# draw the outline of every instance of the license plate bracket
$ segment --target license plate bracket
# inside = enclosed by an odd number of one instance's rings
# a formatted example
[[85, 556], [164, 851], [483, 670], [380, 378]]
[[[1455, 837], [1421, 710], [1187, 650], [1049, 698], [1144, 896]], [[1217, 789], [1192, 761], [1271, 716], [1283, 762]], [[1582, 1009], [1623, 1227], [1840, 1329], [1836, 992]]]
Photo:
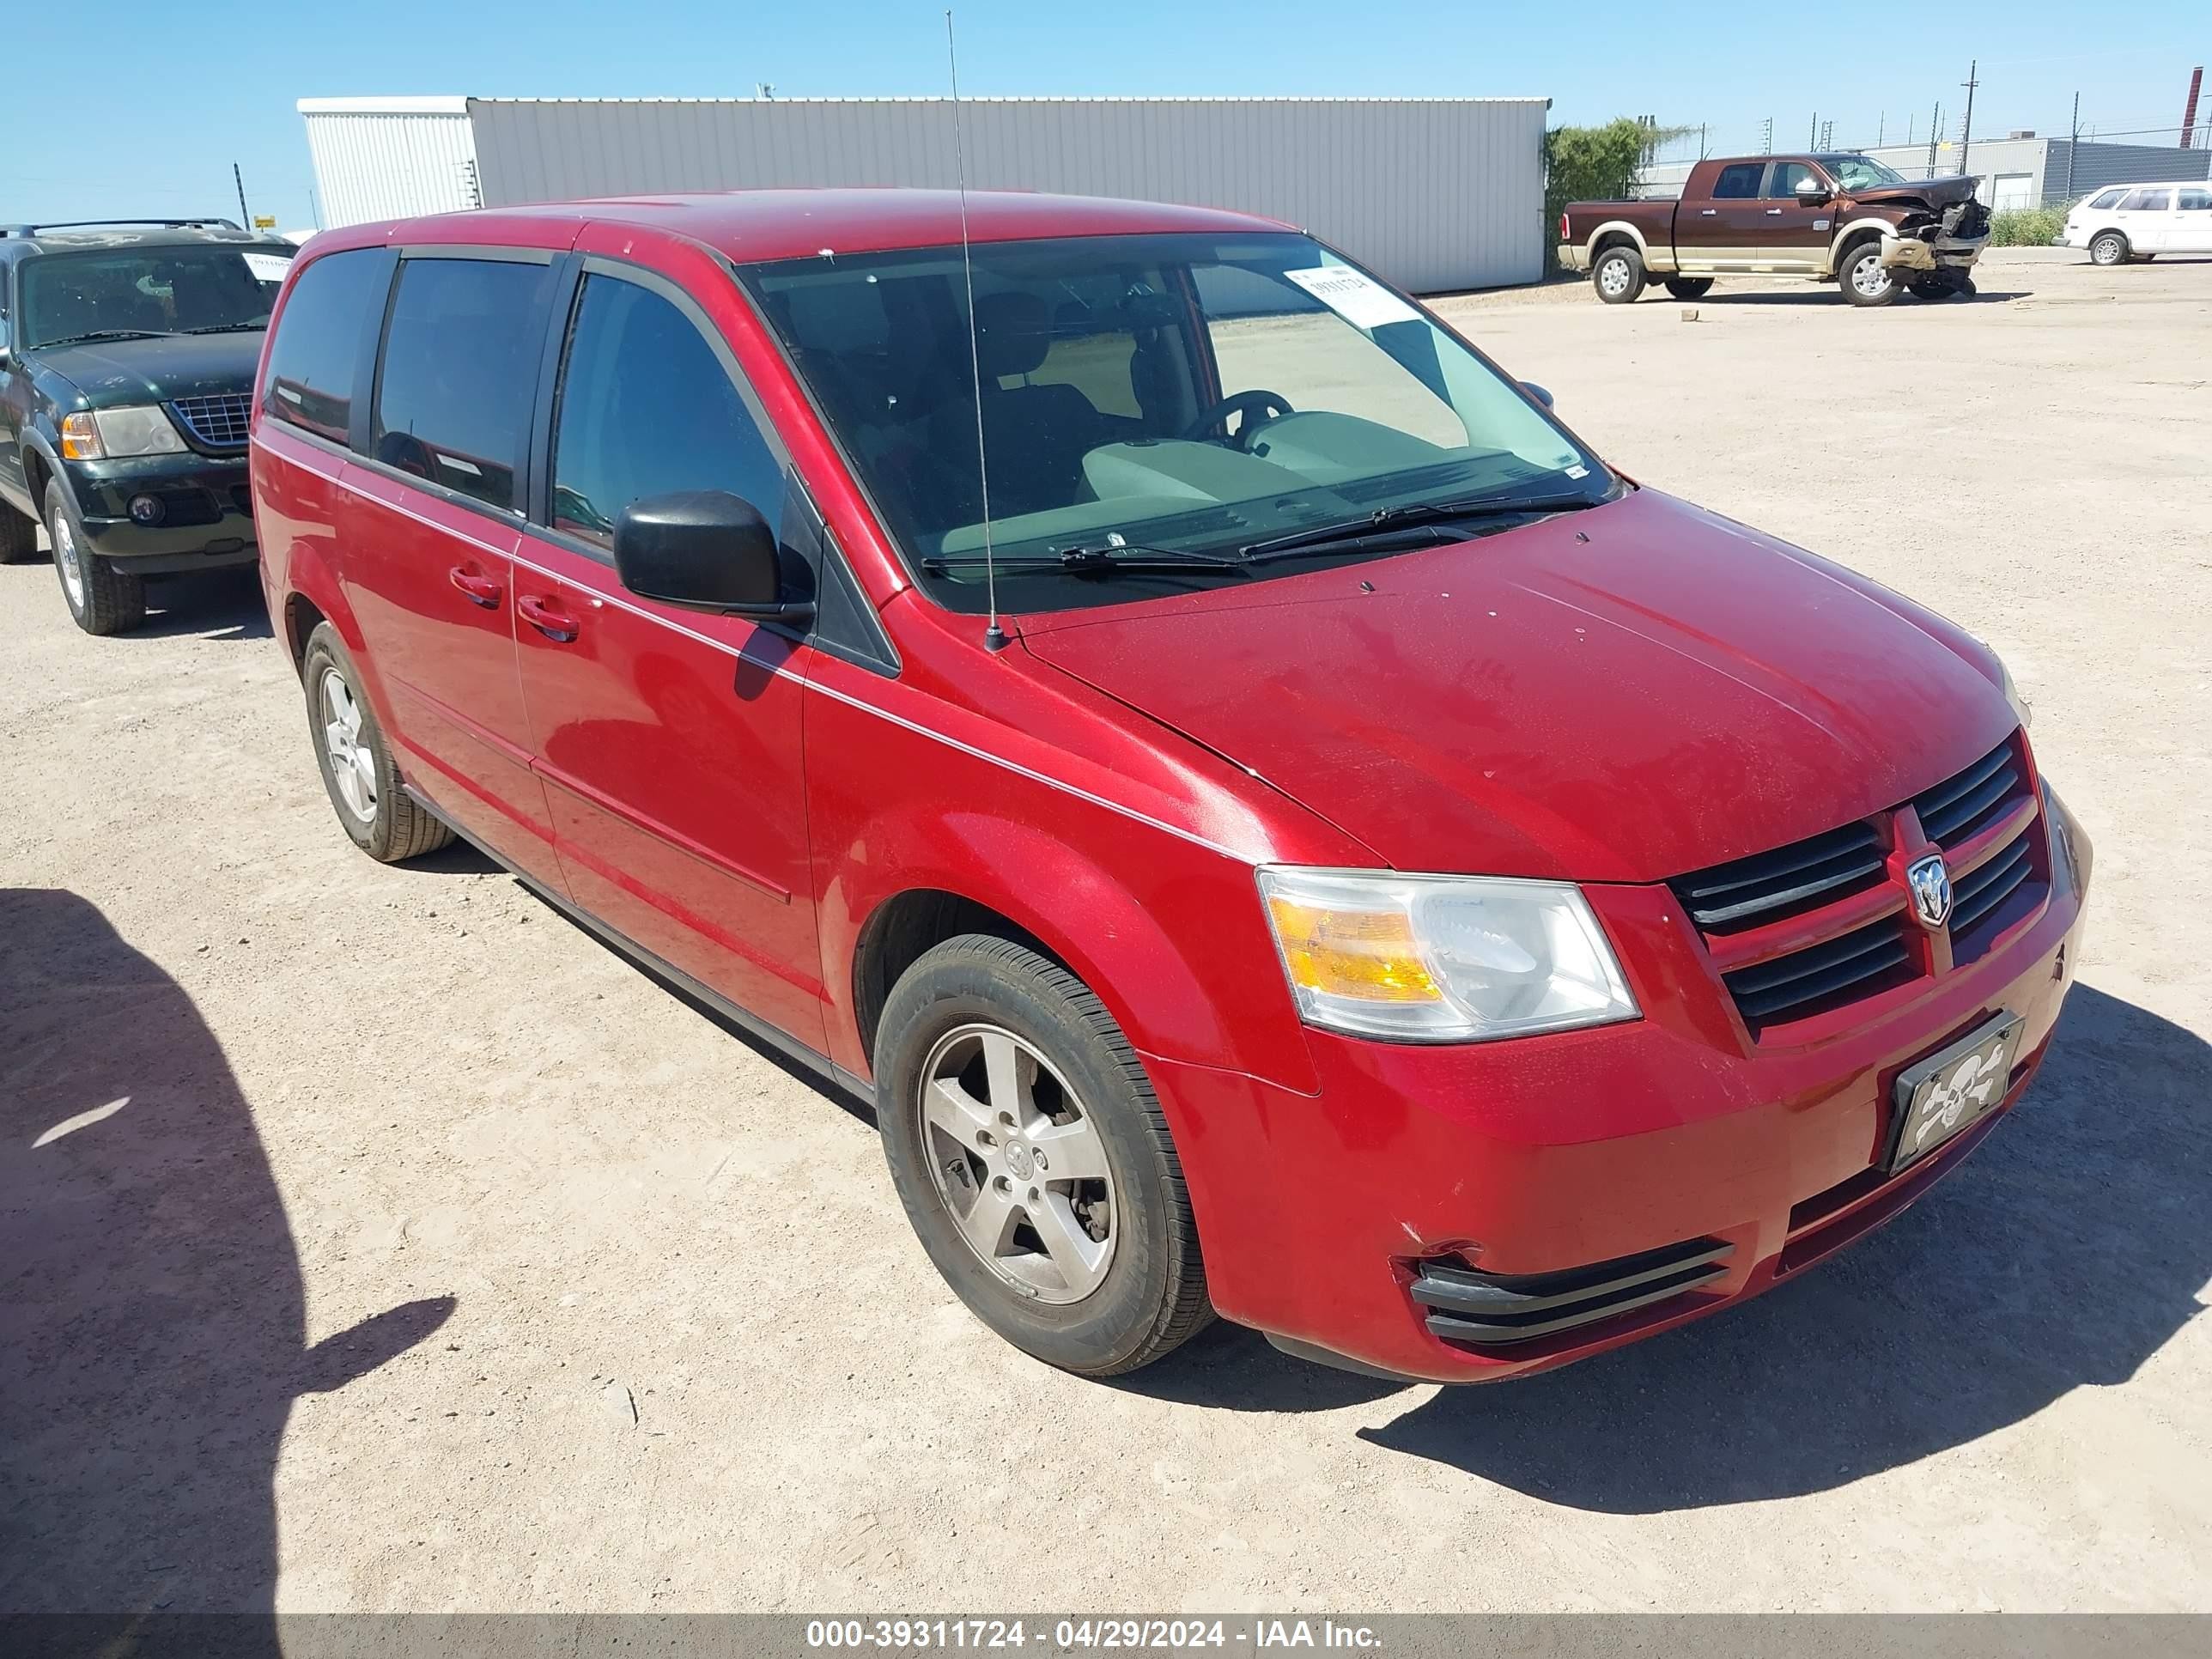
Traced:
[[1892, 1125], [1884, 1166], [1891, 1175], [1902, 1171], [1937, 1149], [2000, 1105], [2006, 1096], [2023, 1018], [2003, 1011], [1945, 1048], [1905, 1067], [1893, 1083]]

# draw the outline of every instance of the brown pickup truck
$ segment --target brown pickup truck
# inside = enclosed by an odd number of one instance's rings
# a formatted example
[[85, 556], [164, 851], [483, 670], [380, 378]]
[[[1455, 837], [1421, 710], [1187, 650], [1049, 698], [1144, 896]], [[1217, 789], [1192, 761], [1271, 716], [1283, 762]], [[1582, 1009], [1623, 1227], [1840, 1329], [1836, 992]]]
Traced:
[[1852, 154], [1708, 159], [1692, 168], [1679, 199], [1571, 203], [1559, 217], [1560, 259], [1570, 269], [1589, 271], [1595, 293], [1606, 303], [1631, 303], [1655, 277], [1679, 299], [1699, 297], [1720, 274], [1789, 274], [1837, 283], [1850, 302], [1869, 307], [1887, 304], [1902, 289], [1928, 299], [1974, 292], [1971, 271], [1989, 235], [1989, 213], [1974, 198], [1976, 179], [1963, 175], [1911, 181], [1870, 157]]

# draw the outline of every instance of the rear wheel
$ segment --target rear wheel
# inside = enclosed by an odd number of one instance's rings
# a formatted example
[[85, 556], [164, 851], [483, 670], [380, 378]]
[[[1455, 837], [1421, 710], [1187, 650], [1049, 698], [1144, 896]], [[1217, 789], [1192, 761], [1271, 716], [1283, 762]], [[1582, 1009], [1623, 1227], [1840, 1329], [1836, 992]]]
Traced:
[[1165, 1355], [1212, 1317], [1188, 1196], [1164, 1115], [1132, 1047], [1093, 992], [1064, 969], [1018, 943], [967, 934], [926, 951], [890, 990], [875, 1042], [878, 1117], [890, 1171], [910, 1222], [935, 1267], [973, 1313], [1006, 1341], [1047, 1363], [1083, 1376], [1106, 1376], [1134, 1370]]
[[2124, 263], [2130, 255], [2126, 238], [2119, 232], [2108, 230], [2099, 234], [2090, 241], [2088, 252], [2093, 264], [2106, 267], [2116, 266]]
[[1669, 276], [1663, 281], [1668, 292], [1676, 299], [1687, 301], [1700, 298], [1712, 289], [1714, 278], [1710, 277]]
[[453, 840], [453, 831], [404, 793], [383, 735], [362, 690], [358, 676], [335, 630], [325, 622], [311, 633], [303, 659], [302, 676], [311, 742], [328, 793], [341, 823], [355, 843], [379, 862], [396, 862], [439, 849]]
[[70, 614], [82, 629], [94, 635], [109, 635], [135, 626], [143, 619], [145, 610], [143, 579], [118, 568], [114, 562], [97, 555], [87, 546], [75, 509], [58, 480], [49, 483], [46, 497], [46, 526], [58, 575]]
[[1889, 268], [1882, 263], [1881, 241], [1870, 238], [1858, 243], [1846, 252], [1839, 278], [1844, 296], [1853, 304], [1868, 307], [1888, 305], [1899, 293], [1899, 285]]
[[1599, 299], [1608, 304], [1632, 303], [1639, 295], [1646, 282], [1643, 260], [1633, 246], [1614, 246], [1601, 252], [1592, 267], [1592, 283]]

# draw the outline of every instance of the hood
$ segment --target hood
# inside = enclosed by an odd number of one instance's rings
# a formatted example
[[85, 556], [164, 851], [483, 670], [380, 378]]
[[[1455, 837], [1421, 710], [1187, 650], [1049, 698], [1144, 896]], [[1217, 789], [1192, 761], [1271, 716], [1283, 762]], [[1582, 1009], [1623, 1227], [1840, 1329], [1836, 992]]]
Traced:
[[1919, 180], [1907, 180], [1896, 185], [1866, 188], [1848, 192], [1851, 202], [1856, 204], [1905, 203], [1917, 201], [1936, 210], [1972, 198], [1978, 180], [1976, 176], [1951, 175]]
[[98, 408], [251, 391], [264, 333], [258, 331], [100, 342], [65, 347], [34, 349], [30, 354], [41, 369], [65, 379], [82, 393], [88, 407]]
[[1790, 842], [1892, 805], [1962, 768], [1999, 742], [2014, 722], [1992, 664], [1968, 637], [1873, 584], [1732, 522], [1646, 489], [1606, 506], [1455, 545], [1099, 613], [1073, 612], [1024, 623], [1023, 644], [1038, 657], [1255, 774], [1402, 869], [1605, 881], [1654, 881]]

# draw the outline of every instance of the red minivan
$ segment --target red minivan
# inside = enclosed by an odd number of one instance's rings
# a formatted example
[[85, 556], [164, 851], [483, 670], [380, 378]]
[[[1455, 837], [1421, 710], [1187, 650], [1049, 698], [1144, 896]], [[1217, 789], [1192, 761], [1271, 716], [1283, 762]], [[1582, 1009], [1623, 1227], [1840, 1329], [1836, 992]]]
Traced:
[[1993, 653], [1958, 628], [1857, 574], [1623, 477], [1449, 327], [1301, 232], [1231, 213], [1032, 195], [841, 190], [612, 200], [447, 216], [320, 234], [295, 260], [261, 363], [251, 457], [269, 608], [301, 675], [313, 748], [342, 826], [372, 858], [401, 860], [463, 836], [651, 969], [831, 1081], [872, 1094], [894, 1181], [921, 1243], [958, 1296], [1009, 1341], [1059, 1367], [1104, 1376], [1157, 1359], [1218, 1312], [1308, 1358], [1403, 1377], [1478, 1382], [1558, 1365], [1756, 1294], [1896, 1213], [1990, 1133], [2039, 1064], [2075, 964], [2090, 845], [2035, 768], [2022, 705]]

